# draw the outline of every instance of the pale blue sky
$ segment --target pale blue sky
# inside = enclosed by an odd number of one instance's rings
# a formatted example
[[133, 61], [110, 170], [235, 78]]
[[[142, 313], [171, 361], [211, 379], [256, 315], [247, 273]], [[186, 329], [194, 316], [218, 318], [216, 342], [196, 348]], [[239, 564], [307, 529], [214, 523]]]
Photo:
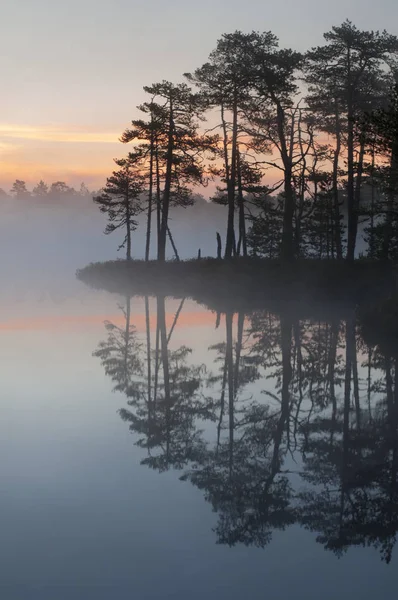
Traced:
[[[386, 29], [398, 35], [398, 2], [394, 0], [381, 0], [377, 3], [366, 0], [327, 2], [323, 0], [288, 0], [277, 2], [258, 0], [203, 0], [197, 3], [187, 0], [154, 0], [147, 2], [132, 0], [0, 0], [0, 69], [3, 84], [0, 99], [0, 169], [8, 175], [17, 164], [39, 175], [40, 160], [46, 165], [55, 163], [58, 155], [60, 165], [77, 177], [76, 155], [84, 173], [83, 154], [86, 158], [87, 171], [103, 170], [105, 159], [110, 165], [119, 148], [110, 142], [109, 136], [118, 135], [135, 114], [135, 106], [143, 99], [142, 86], [162, 79], [179, 80], [183, 72], [191, 70], [203, 63], [220, 35], [235, 30], [272, 30], [280, 39], [281, 44], [302, 50], [322, 42], [322, 33], [349, 17], [360, 28]], [[68, 155], [74, 156], [68, 168]], [[88, 134], [84, 141], [75, 138]], [[80, 146], [85, 143], [84, 153]]]

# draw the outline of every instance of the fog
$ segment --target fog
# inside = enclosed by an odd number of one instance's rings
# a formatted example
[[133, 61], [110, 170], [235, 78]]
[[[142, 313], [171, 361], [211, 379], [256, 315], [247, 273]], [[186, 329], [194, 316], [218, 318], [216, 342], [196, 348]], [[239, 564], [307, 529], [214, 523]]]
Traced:
[[[103, 235], [107, 219], [89, 199], [84, 199], [79, 207], [75, 197], [67, 198], [56, 205], [40, 204], [30, 199], [19, 201], [9, 198], [2, 202], [0, 209], [0, 235], [3, 258], [0, 265], [1, 280], [6, 283], [0, 291], [0, 299], [20, 302], [25, 296], [40, 298], [48, 294], [55, 300], [73, 296], [79, 291], [83, 294], [84, 288], [75, 278], [76, 270], [92, 262], [124, 258], [124, 249], [118, 250], [125, 232], [117, 231], [109, 235]], [[200, 248], [202, 256], [214, 256], [216, 251], [216, 230], [223, 235], [225, 226], [225, 209], [217, 205], [209, 205], [203, 200], [198, 205], [186, 208], [176, 208], [171, 211], [170, 228], [181, 260], [196, 257]], [[145, 245], [145, 216], [141, 216], [137, 230], [133, 233], [132, 258], [143, 258]], [[150, 255], [155, 256], [157, 239], [153, 236]], [[173, 258], [173, 249], [168, 242], [168, 258]]]
[[[103, 234], [107, 221], [89, 197], [78, 202], [76, 197], [64, 198], [61, 202], [40, 204], [31, 199], [20, 201], [8, 197], [0, 203], [0, 241], [3, 257], [0, 266], [0, 277], [7, 283], [0, 292], [0, 298], [11, 296], [16, 301], [29, 291], [41, 295], [48, 293], [54, 298], [61, 298], [73, 295], [83, 287], [75, 279], [75, 271], [92, 262], [125, 258], [124, 249], [118, 250], [125, 234], [121, 229], [109, 235]], [[172, 208], [169, 225], [180, 259], [196, 258], [200, 249], [202, 257], [214, 257], [216, 253], [216, 232], [220, 232], [224, 241], [226, 222], [226, 208], [198, 197], [194, 206], [183, 208]], [[144, 259], [146, 227], [146, 215], [138, 217], [138, 227], [132, 236], [132, 257], [138, 259]], [[363, 236], [363, 223], [359, 229], [357, 249], [358, 256], [364, 249]], [[151, 242], [151, 259], [156, 257], [156, 237], [153, 231]], [[175, 258], [169, 239], [167, 249], [167, 259]]]

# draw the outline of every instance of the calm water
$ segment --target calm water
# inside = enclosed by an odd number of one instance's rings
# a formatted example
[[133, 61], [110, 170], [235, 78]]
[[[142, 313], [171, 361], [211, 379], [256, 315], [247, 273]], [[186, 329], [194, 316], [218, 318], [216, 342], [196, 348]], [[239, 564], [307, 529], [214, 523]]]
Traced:
[[91, 290], [75, 280], [74, 269], [87, 261], [71, 249], [59, 266], [50, 251], [43, 268], [37, 268], [27, 249], [0, 273], [6, 283], [0, 292], [1, 411], [0, 428], [0, 508], [2, 543], [0, 547], [0, 597], [5, 600], [212, 599], [278, 599], [395, 598], [398, 583], [396, 537], [398, 526], [398, 351], [371, 346], [350, 313], [321, 320], [258, 311], [247, 314], [216, 314], [190, 300], [155, 298], [125, 298]]
[[34, 295], [4, 311], [0, 327], [3, 373], [1, 395], [1, 493], [2, 539], [0, 559], [2, 595], [5, 599], [212, 598], [299, 598], [394, 598], [398, 579], [394, 547], [398, 521], [398, 468], [397, 405], [395, 359], [367, 345], [355, 331], [354, 320], [298, 321], [265, 312], [217, 315], [192, 302], [158, 298], [124, 298], [84, 289], [83, 285], [77, 284], [74, 293], [62, 299]]

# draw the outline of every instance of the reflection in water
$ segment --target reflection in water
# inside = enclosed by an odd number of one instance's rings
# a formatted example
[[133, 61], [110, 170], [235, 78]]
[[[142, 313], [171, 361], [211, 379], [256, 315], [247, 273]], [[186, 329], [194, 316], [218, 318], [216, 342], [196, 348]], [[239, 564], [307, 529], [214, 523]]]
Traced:
[[[264, 311], [218, 315], [216, 322], [222, 341], [209, 347], [207, 364], [194, 364], [195, 349], [182, 345], [176, 348], [173, 339], [184, 304], [182, 300], [169, 331], [166, 325], [166, 301], [164, 297], [156, 297], [156, 309], [145, 297], [146, 335], [140, 336], [131, 321], [130, 298], [126, 298], [123, 310], [126, 325], [120, 328], [110, 323], [105, 324], [108, 336], [95, 352], [116, 389], [127, 396], [127, 408], [120, 409], [120, 415], [136, 436], [136, 444], [147, 452], [141, 463], [161, 472], [171, 468], [180, 470], [180, 478], [199, 488], [217, 515], [215, 531], [218, 544], [243, 544], [263, 547], [271, 542], [273, 531], [296, 523], [316, 533], [317, 542], [338, 555], [355, 545], [378, 547], [383, 561], [390, 562], [398, 528], [398, 372], [397, 355], [371, 343], [359, 334], [354, 313], [348, 312], [343, 320], [331, 317], [328, 321], [298, 320], [287, 314], [277, 315]], [[153, 316], [157, 324], [152, 332]]]

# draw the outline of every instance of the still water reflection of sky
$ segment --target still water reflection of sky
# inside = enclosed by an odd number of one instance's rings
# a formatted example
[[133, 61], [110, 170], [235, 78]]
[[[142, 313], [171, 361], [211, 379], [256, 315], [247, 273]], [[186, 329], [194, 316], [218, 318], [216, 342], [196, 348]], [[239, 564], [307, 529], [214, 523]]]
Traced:
[[[313, 600], [395, 598], [398, 581], [395, 552], [389, 565], [381, 558], [380, 547], [351, 547], [339, 558], [316, 539], [317, 535], [297, 523], [272, 530], [271, 541], [264, 548], [238, 543], [232, 547], [216, 542], [220, 513], [214, 512], [205, 492], [191, 481], [179, 481], [182, 474], [193, 467], [187, 463], [182, 470], [171, 464], [164, 473], [140, 463], [148, 457], [148, 448], [135, 445], [140, 436], [129, 431], [129, 423], [122, 420], [117, 410], [128, 407], [126, 394], [112, 391], [114, 384], [93, 352], [107, 336], [103, 321], [110, 321], [123, 330], [125, 299], [89, 289], [75, 280], [74, 270], [96, 257], [109, 256], [93, 247], [82, 253], [86, 238], [76, 247], [66, 233], [56, 253], [40, 240], [22, 249], [4, 228], [3, 241], [16, 252], [13, 260], [1, 264], [0, 275], [4, 284], [0, 292], [0, 363], [3, 371], [0, 383], [0, 511], [2, 542], [0, 546], [0, 597], [6, 600], [95, 600], [154, 599], [231, 600], [243, 598], [281, 600], [292, 597]], [[189, 365], [206, 365], [207, 372], [221, 373], [223, 362], [216, 361], [217, 352], [208, 348], [226, 342], [225, 316], [216, 329], [217, 316], [191, 300], [186, 300], [171, 338], [169, 351], [185, 346], [193, 349], [187, 360]], [[277, 411], [277, 402], [262, 391], [281, 396], [275, 377], [268, 378], [262, 366], [259, 378], [243, 387], [236, 406], [267, 402]], [[131, 325], [135, 325], [144, 348], [146, 328], [144, 300], [135, 297], [131, 302]], [[366, 408], [366, 368], [361, 366], [367, 351], [358, 346], [358, 366], [363, 404]], [[217, 421], [199, 422], [206, 444], [214, 444]], [[179, 306], [179, 300], [166, 300], [166, 327], [169, 332]], [[295, 453], [285, 456], [284, 470], [301, 471], [302, 459]], [[150, 334], [154, 346], [157, 317], [156, 299], [150, 299]], [[221, 380], [205, 393], [219, 401]], [[226, 409], [222, 434], [227, 449], [229, 434]], [[234, 345], [237, 337], [238, 318], [235, 314], [233, 324]], [[246, 439], [237, 428], [234, 444]], [[295, 486], [300, 476], [291, 474], [286, 476]], [[371, 402], [376, 403], [384, 394], [376, 391]], [[229, 508], [240, 506], [233, 496]], [[246, 340], [245, 354], [254, 342]], [[274, 431], [268, 450], [272, 454]], [[344, 345], [336, 352], [344, 357]], [[380, 377], [380, 371], [375, 368], [373, 377]], [[337, 389], [341, 403], [342, 386]], [[98, 228], [90, 239], [98, 238]], [[58, 244], [56, 231], [52, 244]], [[245, 330], [251, 325], [246, 317]]]

